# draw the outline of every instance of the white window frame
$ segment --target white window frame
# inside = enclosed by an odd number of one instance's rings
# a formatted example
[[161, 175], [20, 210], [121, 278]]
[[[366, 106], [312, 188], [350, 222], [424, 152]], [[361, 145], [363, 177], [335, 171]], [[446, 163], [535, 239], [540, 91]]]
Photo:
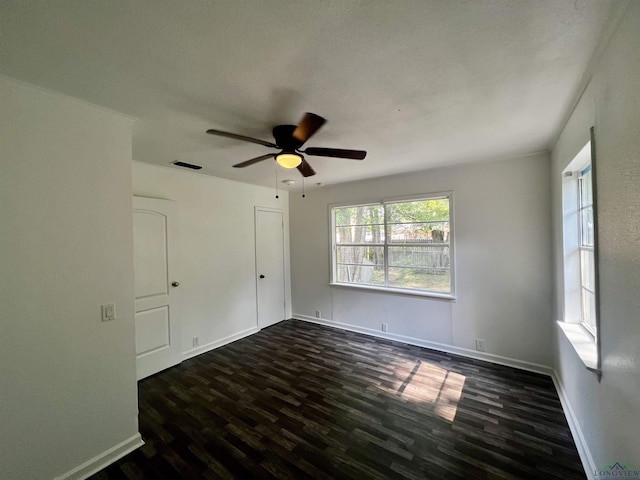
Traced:
[[[404, 294], [408, 295], [428, 297], [449, 300], [455, 300], [455, 245], [454, 222], [454, 200], [452, 191], [432, 193], [398, 197], [393, 197], [372, 201], [338, 203], [329, 205], [328, 211], [330, 230], [330, 260], [331, 264], [330, 275], [330, 286]], [[344, 207], [353, 207], [377, 205], [383, 205], [424, 200], [433, 200], [447, 198], [449, 203], [449, 258], [450, 292], [439, 292], [435, 291], [363, 284], [346, 283], [337, 281], [337, 256], [336, 227], [334, 209]], [[369, 243], [362, 246], [382, 246], [384, 250], [385, 285], [388, 285], [388, 253], [389, 243], [386, 235], [387, 227], [386, 209], [383, 216], [385, 236], [384, 244], [373, 244]]]
[[[599, 297], [597, 187], [594, 128], [592, 127], [589, 141], [578, 153], [562, 172], [562, 214], [563, 256], [562, 260], [563, 288], [563, 318], [557, 323], [588, 370], [597, 374], [600, 381], [602, 375], [601, 364], [601, 319]], [[593, 249], [594, 263], [593, 279], [595, 308], [595, 329], [584, 322], [583, 303], [583, 279], [581, 250], [582, 234], [580, 175], [589, 165], [591, 169], [593, 225], [593, 247], [587, 247]]]
[[[580, 276], [581, 298], [580, 297], [581, 311], [580, 322], [585, 329], [595, 338], [597, 335], [597, 317], [593, 319], [596, 325], [591, 325], [586, 321], [587, 313], [585, 310], [585, 305], [583, 293], [586, 291], [588, 295], [592, 296], [595, 303], [596, 301], [596, 294], [595, 287], [592, 289], [587, 286], [584, 281], [585, 271], [585, 266], [582, 260], [582, 252], [590, 252], [595, 258], [595, 240], [593, 245], [586, 245], [583, 236], [583, 215], [586, 210], [592, 211], [592, 217], [595, 221], [594, 201], [588, 205], [582, 204], [582, 193], [584, 182], [584, 176], [587, 172], [592, 171], [592, 165], [590, 160], [587, 164], [581, 166], [576, 172], [578, 184], [578, 198], [577, 202], [578, 216], [578, 228], [579, 238], [578, 247], [580, 258]], [[591, 192], [593, 198], [593, 177], [591, 174]], [[589, 273], [595, 279], [595, 265], [593, 271]], [[595, 224], [594, 226], [594, 236], [595, 234]], [[597, 316], [597, 308], [595, 314]]]

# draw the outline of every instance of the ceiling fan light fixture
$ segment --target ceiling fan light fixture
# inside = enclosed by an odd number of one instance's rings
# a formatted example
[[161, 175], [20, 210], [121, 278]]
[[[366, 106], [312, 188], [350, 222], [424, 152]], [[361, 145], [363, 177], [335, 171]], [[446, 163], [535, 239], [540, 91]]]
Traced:
[[214, 129], [207, 130], [208, 134], [215, 135], [258, 144], [271, 148], [279, 149], [280, 153], [269, 153], [232, 165], [235, 168], [243, 168], [265, 160], [275, 158], [277, 164], [284, 168], [291, 169], [297, 168], [303, 179], [317, 174], [305, 159], [305, 156], [319, 156], [357, 160], [363, 160], [368, 152], [361, 150], [353, 150], [317, 147], [300, 150], [301, 146], [307, 142], [322, 126], [327, 121], [318, 115], [307, 112], [297, 126], [285, 124], [274, 126], [272, 132], [275, 143], [267, 142], [260, 139]]
[[301, 164], [302, 160], [302, 156], [296, 153], [285, 152], [280, 154], [276, 156], [276, 162], [282, 167], [291, 169], [297, 167]]

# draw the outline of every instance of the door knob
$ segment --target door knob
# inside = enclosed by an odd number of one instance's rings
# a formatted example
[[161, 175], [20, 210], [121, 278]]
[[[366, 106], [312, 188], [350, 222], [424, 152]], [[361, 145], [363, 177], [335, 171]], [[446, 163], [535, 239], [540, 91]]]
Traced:
[[174, 281], [170, 284], [174, 287], [178, 287], [180, 284], [179, 282], [175, 281]]
[[262, 279], [265, 278], [265, 275], [262, 275], [262, 274], [258, 277]]

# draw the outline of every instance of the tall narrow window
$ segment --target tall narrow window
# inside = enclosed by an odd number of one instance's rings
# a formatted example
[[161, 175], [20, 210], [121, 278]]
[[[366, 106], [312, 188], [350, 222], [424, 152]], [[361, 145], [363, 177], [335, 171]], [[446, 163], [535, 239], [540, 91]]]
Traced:
[[578, 171], [578, 183], [579, 197], [578, 201], [579, 235], [581, 299], [581, 319], [584, 326], [594, 335], [596, 334], [596, 305], [595, 282], [594, 227], [593, 188], [591, 164]]
[[453, 295], [453, 272], [451, 202], [451, 194], [427, 196], [415, 199], [391, 200], [373, 204], [335, 206], [331, 210], [333, 228], [332, 273], [332, 284], [363, 286], [392, 290], [426, 292], [447, 296]]
[[563, 240], [563, 321], [558, 324], [588, 369], [601, 376], [600, 335], [601, 326], [598, 297], [598, 258], [597, 167], [594, 131], [592, 126], [590, 140], [569, 163], [562, 172], [562, 218]]

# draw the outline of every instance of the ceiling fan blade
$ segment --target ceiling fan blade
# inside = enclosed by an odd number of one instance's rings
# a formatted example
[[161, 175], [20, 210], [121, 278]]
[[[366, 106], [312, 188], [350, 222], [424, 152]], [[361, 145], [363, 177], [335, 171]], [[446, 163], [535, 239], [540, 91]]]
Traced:
[[355, 150], [336, 149], [330, 148], [317, 148], [311, 147], [306, 149], [303, 153], [307, 155], [314, 156], [323, 156], [328, 157], [343, 158], [355, 160], [362, 160], [366, 157], [367, 151]]
[[292, 134], [295, 139], [299, 141], [301, 145], [305, 143], [326, 121], [324, 118], [312, 113], [307, 112], [298, 125]]
[[273, 148], [279, 148], [273, 143], [254, 138], [242, 135], [232, 133], [218, 130], [214, 129], [210, 129], [206, 131], [209, 134], [226, 137], [239, 140], [250, 142]]
[[301, 173], [304, 177], [309, 177], [315, 175], [316, 173], [310, 165], [304, 158], [301, 163], [297, 167], [297, 168]]
[[235, 168], [243, 168], [259, 162], [275, 156], [277, 154], [275, 153], [270, 153], [239, 163], [232, 166]]

